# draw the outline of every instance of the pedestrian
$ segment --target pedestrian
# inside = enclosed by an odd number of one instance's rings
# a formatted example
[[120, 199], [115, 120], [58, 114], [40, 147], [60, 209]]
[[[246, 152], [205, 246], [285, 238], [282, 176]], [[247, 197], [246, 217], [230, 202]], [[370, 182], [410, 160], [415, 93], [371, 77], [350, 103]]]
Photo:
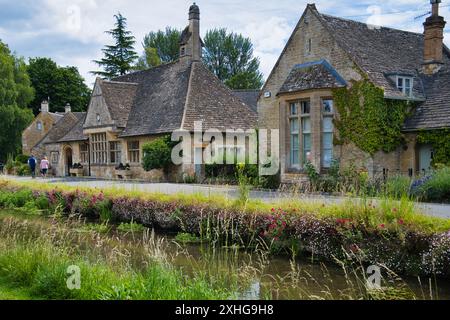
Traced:
[[36, 171], [35, 173], [36, 167], [36, 165], [37, 161], [33, 154], [32, 154], [28, 160], [28, 164], [30, 169], [32, 178], [35, 179]]
[[46, 156], [41, 160], [40, 165], [40, 166], [42, 178], [46, 178], [48, 172], [49, 166], [49, 162]]

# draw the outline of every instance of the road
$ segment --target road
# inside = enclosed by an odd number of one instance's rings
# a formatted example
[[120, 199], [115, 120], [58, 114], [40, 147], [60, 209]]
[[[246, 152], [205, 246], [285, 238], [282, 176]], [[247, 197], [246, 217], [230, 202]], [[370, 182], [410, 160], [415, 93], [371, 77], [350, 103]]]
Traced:
[[[94, 179], [56, 178], [41, 179], [37, 178], [34, 182], [44, 182], [52, 184], [58, 183], [76, 187], [85, 187], [101, 189], [112, 188], [123, 189], [129, 191], [138, 191], [154, 193], [173, 194], [179, 193], [190, 194], [219, 195], [233, 199], [238, 196], [238, 188], [231, 186], [216, 186], [196, 185], [163, 183], [155, 183], [133, 182], [117, 181]], [[266, 191], [251, 191], [250, 198], [259, 200], [269, 203], [276, 203], [292, 199], [316, 203], [322, 203], [327, 204], [340, 203], [349, 199], [357, 201], [359, 199], [355, 198], [328, 196], [320, 196], [288, 193], [276, 191], [272, 192]], [[450, 219], [450, 205], [446, 204], [416, 203], [416, 209], [424, 214], [432, 216], [446, 218]], [[32, 179], [27, 177], [23, 177], [3, 176], [3, 178], [18, 181], [33, 181]]]

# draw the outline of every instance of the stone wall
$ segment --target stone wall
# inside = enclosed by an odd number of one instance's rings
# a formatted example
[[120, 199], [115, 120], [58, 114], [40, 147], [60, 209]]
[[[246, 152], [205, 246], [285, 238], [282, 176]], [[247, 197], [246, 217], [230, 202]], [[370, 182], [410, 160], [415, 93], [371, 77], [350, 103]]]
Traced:
[[[55, 123], [55, 118], [48, 113], [44, 112], [38, 115], [34, 120], [29, 127], [25, 129], [22, 135], [22, 153], [26, 155], [30, 155], [33, 147], [45, 137]], [[38, 126], [37, 125], [39, 121], [42, 125], [42, 130], [38, 130]]]

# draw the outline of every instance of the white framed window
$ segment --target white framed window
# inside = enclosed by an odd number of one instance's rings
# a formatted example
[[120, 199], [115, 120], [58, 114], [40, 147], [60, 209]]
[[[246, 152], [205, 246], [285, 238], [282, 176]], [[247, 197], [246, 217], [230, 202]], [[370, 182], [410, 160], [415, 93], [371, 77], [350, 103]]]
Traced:
[[109, 141], [110, 151], [110, 163], [113, 164], [120, 164], [121, 162], [121, 143], [118, 141], [111, 141], [110, 143]]
[[309, 160], [309, 153], [310, 155], [312, 149], [311, 128], [311, 118], [308, 116], [302, 116], [302, 138], [303, 136], [302, 143], [302, 161], [303, 167]]
[[58, 164], [59, 160], [59, 152], [51, 152], [50, 156], [51, 162], [54, 165]]
[[310, 114], [311, 112], [310, 100], [302, 100], [304, 101], [294, 102], [289, 104], [289, 118], [290, 150], [290, 164], [291, 168], [299, 169], [300, 167], [304, 166], [307, 161], [312, 148], [312, 142], [311, 133], [312, 135]]
[[323, 168], [330, 168], [332, 163], [333, 157], [333, 143], [334, 135], [333, 137], [334, 127], [333, 121], [334, 115], [334, 103], [332, 99], [323, 99], [322, 102], [323, 107], [322, 111], [323, 115], [322, 126], [322, 141], [321, 160]]
[[39, 121], [36, 123], [36, 127], [38, 131], [42, 131], [43, 129], [43, 125], [41, 121]]
[[413, 79], [414, 78], [410, 77], [397, 76], [397, 88], [404, 94], [409, 97], [413, 96], [412, 95], [413, 87]]
[[91, 142], [92, 162], [94, 164], [107, 164], [107, 142], [106, 133], [99, 133], [97, 134], [93, 134], [91, 137]]

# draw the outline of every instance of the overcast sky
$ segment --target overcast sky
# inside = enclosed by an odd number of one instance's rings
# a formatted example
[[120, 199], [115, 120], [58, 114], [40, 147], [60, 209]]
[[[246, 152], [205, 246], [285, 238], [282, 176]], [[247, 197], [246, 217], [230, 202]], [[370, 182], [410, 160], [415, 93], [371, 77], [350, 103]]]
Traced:
[[[114, 22], [113, 15], [120, 11], [128, 20], [128, 26], [137, 39], [136, 48], [140, 55], [142, 51], [141, 41], [146, 33], [170, 26], [181, 29], [187, 25], [187, 13], [192, 1], [182, 0], [0, 0], [0, 39], [7, 43], [12, 50], [25, 57], [50, 57], [61, 65], [72, 65], [78, 67], [90, 87], [94, 79], [88, 72], [97, 69], [92, 60], [101, 58], [101, 48], [112, 41], [104, 30], [111, 29]], [[309, 1], [299, 0], [196, 0], [200, 7], [202, 35], [209, 29], [223, 27], [251, 38], [255, 47], [255, 54], [261, 59], [261, 68], [266, 77], [269, 74], [280, 53]], [[364, 22], [418, 32], [423, 32], [424, 17], [414, 19], [419, 15], [427, 13], [431, 8], [428, 0], [362, 0], [358, 1], [340, 0], [317, 0], [316, 5], [320, 12]], [[441, 14], [448, 22], [445, 32], [445, 42], [450, 47], [450, 0], [443, 0]]]

